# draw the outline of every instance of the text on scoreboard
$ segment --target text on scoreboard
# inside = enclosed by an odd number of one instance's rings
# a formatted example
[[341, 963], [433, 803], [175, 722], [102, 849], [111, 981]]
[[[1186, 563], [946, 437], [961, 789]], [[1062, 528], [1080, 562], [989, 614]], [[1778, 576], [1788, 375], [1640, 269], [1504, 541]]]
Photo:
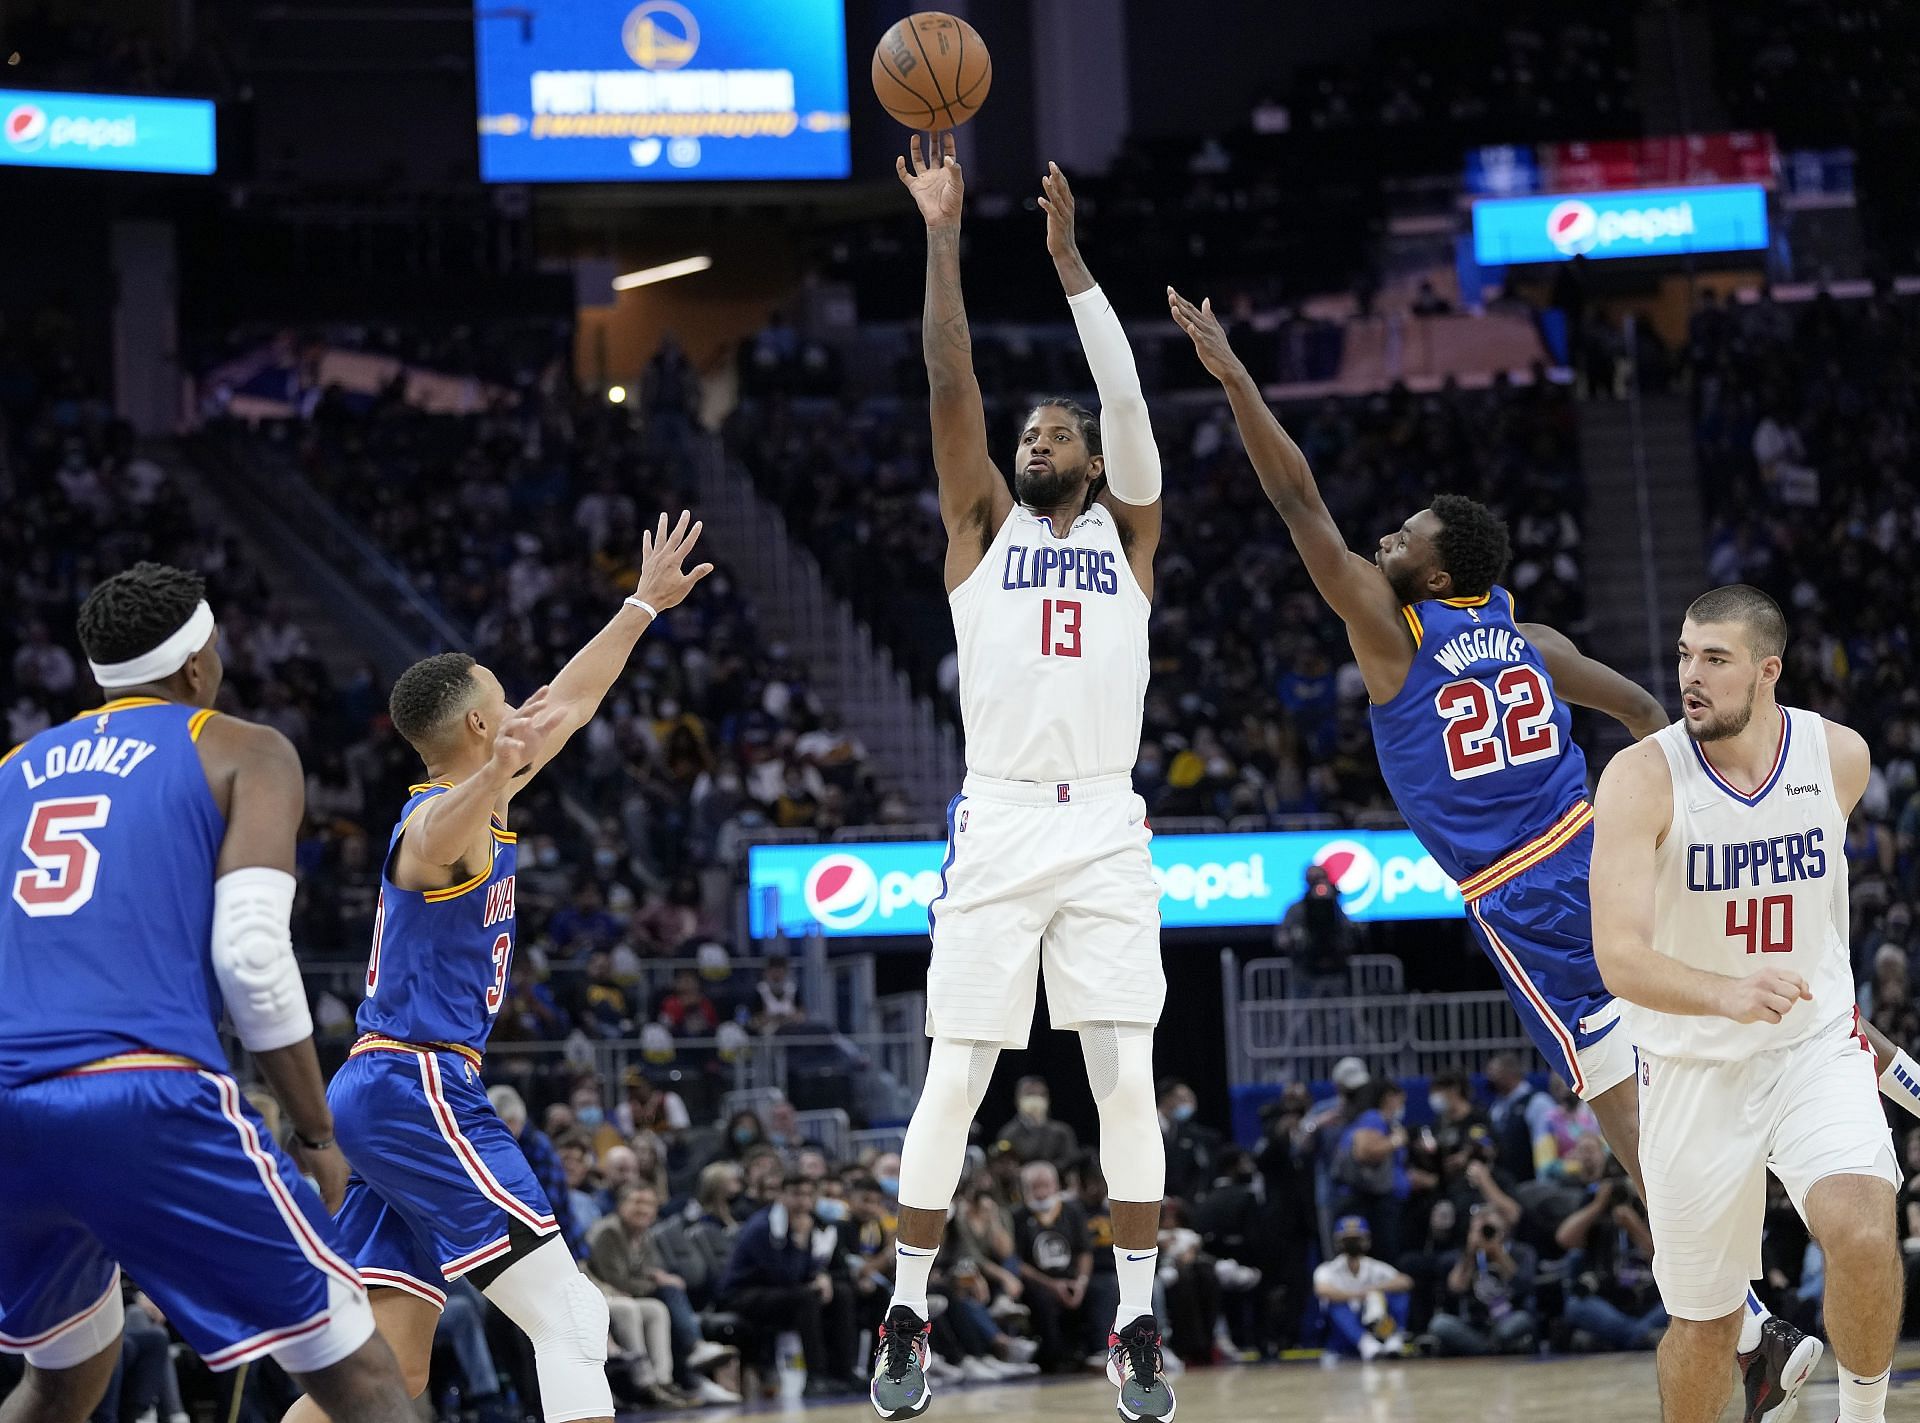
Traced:
[[215, 170], [215, 105], [209, 100], [0, 89], [0, 165], [211, 175]]
[[1563, 261], [1582, 255], [1592, 260], [1766, 249], [1769, 241], [1765, 189], [1756, 184], [1727, 185], [1566, 193], [1475, 201], [1472, 213], [1475, 260], [1484, 266]]
[[718, 180], [847, 177], [850, 155], [843, 0], [523, 0], [517, 7], [476, 11], [481, 177], [496, 182]]
[[[1275, 924], [1305, 892], [1305, 870], [1316, 863], [1326, 868], [1350, 917], [1358, 921], [1450, 918], [1464, 914], [1459, 890], [1408, 830], [1161, 835], [1150, 844], [1165, 928], [1238, 927]], [[928, 905], [941, 894], [944, 841], [752, 846], [748, 854], [750, 925], [753, 936], [820, 934], [828, 937], [925, 935]]]

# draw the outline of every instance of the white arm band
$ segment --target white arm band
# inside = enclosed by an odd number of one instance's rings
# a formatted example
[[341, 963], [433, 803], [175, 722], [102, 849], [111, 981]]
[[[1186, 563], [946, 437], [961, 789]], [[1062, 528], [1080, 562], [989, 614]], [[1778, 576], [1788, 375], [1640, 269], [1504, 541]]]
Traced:
[[1108, 489], [1122, 502], [1134, 505], [1150, 505], [1161, 498], [1162, 470], [1136, 365], [1122, 325], [1099, 285], [1068, 298], [1083, 350], [1099, 396], [1102, 443]]
[[265, 1052], [287, 1047], [311, 1036], [313, 1030], [304, 984], [291, 946], [290, 919], [297, 885], [291, 873], [264, 867], [251, 867], [233, 871], [216, 880], [212, 940], [212, 962], [228, 1011], [243, 1044], [251, 1052]]

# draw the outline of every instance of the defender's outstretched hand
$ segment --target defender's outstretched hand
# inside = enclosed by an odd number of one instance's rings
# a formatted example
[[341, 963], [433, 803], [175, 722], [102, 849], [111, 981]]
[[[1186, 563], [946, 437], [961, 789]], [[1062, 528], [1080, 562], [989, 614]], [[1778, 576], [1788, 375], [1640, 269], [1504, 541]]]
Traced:
[[1222, 326], [1212, 311], [1209, 297], [1196, 307], [1169, 285], [1167, 292], [1170, 311], [1174, 320], [1190, 338], [1203, 365], [1215, 378], [1224, 381], [1243, 370], [1241, 361], [1233, 351]]
[[685, 559], [691, 554], [703, 530], [703, 521], [693, 521], [690, 512], [684, 510], [670, 530], [665, 512], [660, 515], [656, 529], [642, 534], [641, 569], [634, 596], [661, 612], [681, 603], [697, 583], [713, 571], [712, 563], [703, 563], [690, 570], [684, 568]]
[[1049, 161], [1047, 174], [1042, 179], [1043, 196], [1037, 201], [1047, 217], [1047, 245], [1049, 253], [1057, 259], [1077, 251], [1075, 228], [1075, 201], [1066, 176], [1057, 163]]
[[933, 135], [931, 158], [923, 159], [921, 136], [914, 133], [911, 142], [911, 174], [905, 158], [896, 157], [896, 172], [914, 199], [928, 228], [956, 227], [960, 224], [964, 191], [964, 180], [953, 133]]

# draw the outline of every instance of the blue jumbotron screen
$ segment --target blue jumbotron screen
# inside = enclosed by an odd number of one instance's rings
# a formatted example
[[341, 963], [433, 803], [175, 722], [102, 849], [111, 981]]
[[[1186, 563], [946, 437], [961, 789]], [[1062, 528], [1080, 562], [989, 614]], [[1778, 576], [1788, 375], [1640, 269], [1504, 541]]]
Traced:
[[215, 107], [212, 101], [69, 92], [0, 90], [0, 165], [207, 175], [215, 171]]
[[522, 0], [510, 11], [482, 9], [476, 17], [480, 160], [482, 178], [496, 182], [681, 181], [844, 178], [851, 172], [844, 17], [841, 0]]
[[1768, 244], [1766, 191], [1756, 183], [1659, 189], [1635, 189], [1480, 200], [1472, 205], [1475, 259], [1484, 266], [1565, 261], [1581, 255], [1594, 260], [1765, 249]]

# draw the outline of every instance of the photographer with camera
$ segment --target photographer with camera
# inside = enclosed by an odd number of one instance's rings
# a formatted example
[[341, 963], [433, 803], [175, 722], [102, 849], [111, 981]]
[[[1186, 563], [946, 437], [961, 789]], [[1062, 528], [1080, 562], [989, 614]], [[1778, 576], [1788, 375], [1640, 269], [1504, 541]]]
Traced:
[[1574, 1169], [1588, 1184], [1586, 1201], [1559, 1225], [1555, 1242], [1569, 1254], [1571, 1285], [1563, 1319], [1574, 1332], [1588, 1335], [1591, 1347], [1618, 1350], [1650, 1349], [1657, 1345], [1669, 1321], [1652, 1274], [1653, 1241], [1642, 1200], [1633, 1184], [1596, 1136], [1580, 1138], [1570, 1159]]
[[1532, 1310], [1537, 1254], [1529, 1245], [1511, 1239], [1511, 1227], [1501, 1211], [1486, 1204], [1472, 1209], [1463, 1247], [1445, 1282], [1445, 1304], [1432, 1320], [1429, 1333], [1435, 1350], [1445, 1357], [1532, 1352], [1538, 1330]]

